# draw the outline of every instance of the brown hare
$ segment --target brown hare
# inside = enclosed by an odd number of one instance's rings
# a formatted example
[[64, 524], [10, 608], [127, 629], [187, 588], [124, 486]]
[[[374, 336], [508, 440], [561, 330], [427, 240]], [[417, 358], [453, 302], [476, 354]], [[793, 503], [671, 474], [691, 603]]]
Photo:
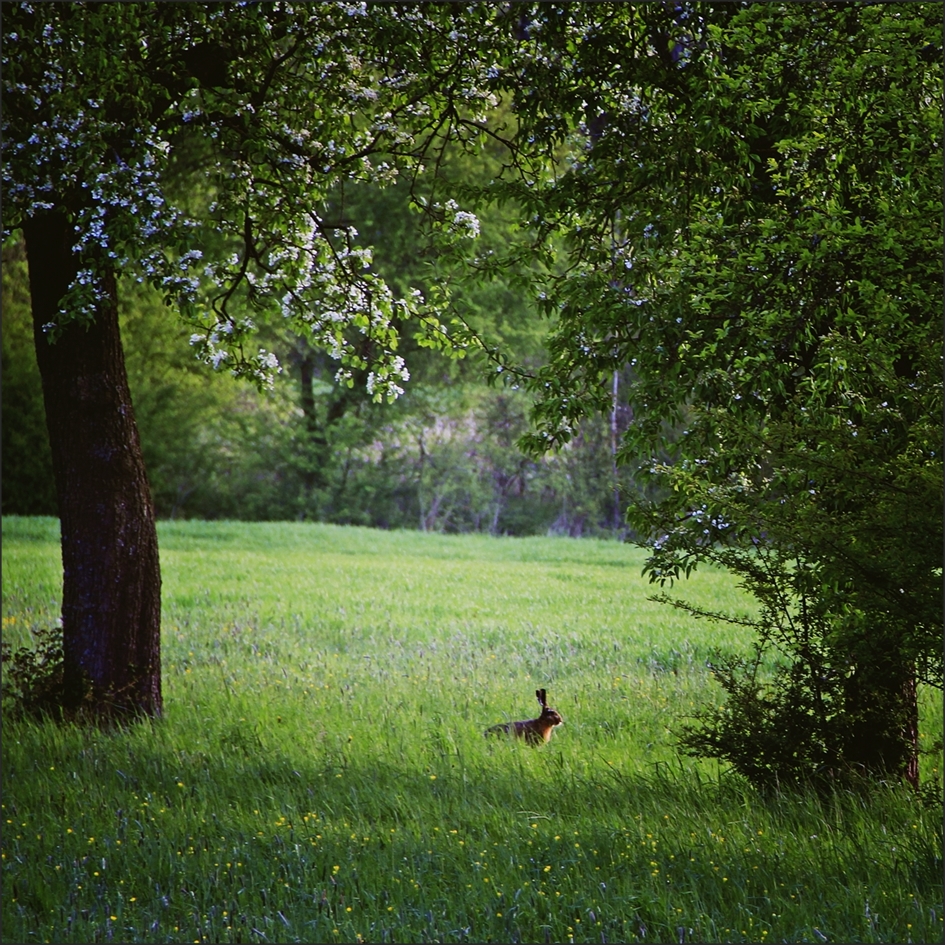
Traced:
[[485, 736], [508, 734], [523, 738], [529, 745], [538, 745], [550, 740], [554, 727], [563, 723], [563, 719], [557, 711], [547, 705], [545, 689], [538, 689], [535, 693], [542, 708], [541, 715], [536, 719], [503, 723], [491, 727], [484, 732]]

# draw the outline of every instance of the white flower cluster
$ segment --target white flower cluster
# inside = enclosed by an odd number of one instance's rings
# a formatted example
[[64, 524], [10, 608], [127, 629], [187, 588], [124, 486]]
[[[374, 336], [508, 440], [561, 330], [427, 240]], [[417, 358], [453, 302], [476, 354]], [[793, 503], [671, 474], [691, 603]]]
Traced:
[[460, 210], [455, 200], [449, 199], [444, 206], [448, 214], [452, 214], [451, 227], [464, 237], [474, 239], [480, 235], [480, 222], [476, 215], [467, 211]]
[[[282, 368], [275, 354], [262, 348], [255, 354], [247, 357], [242, 351], [242, 340], [256, 329], [250, 318], [232, 322], [224, 316], [216, 319], [212, 327], [207, 332], [191, 334], [190, 343], [196, 350], [198, 358], [217, 370], [226, 362], [235, 363], [232, 372], [236, 376], [252, 378], [262, 388], [272, 389], [276, 373], [281, 373]], [[238, 357], [234, 357], [233, 348], [238, 349]]]
[[[418, 291], [399, 299], [372, 268], [371, 250], [359, 244], [354, 228], [333, 230], [310, 208], [323, 206], [339, 178], [393, 183], [405, 168], [416, 174], [417, 154], [426, 153], [425, 136], [440, 134], [442, 102], [423, 93], [428, 79], [425, 69], [394, 63], [387, 70], [363, 55], [361, 38], [375, 12], [356, 0], [327, 5], [289, 5], [289, 32], [304, 34], [314, 55], [294, 65], [317, 84], [315, 109], [273, 91], [270, 101], [248, 104], [240, 95], [212, 97], [203, 87], [185, 91], [165, 116], [208, 137], [218, 158], [209, 170], [215, 192], [209, 223], [228, 248], [221, 258], [206, 259], [198, 248], [196, 225], [168, 203], [160, 182], [169, 164], [170, 143], [147, 121], [109, 122], [102, 102], [80, 100], [70, 79], [89, 54], [75, 30], [58, 28], [58, 13], [41, 39], [40, 81], [10, 79], [4, 91], [18, 99], [3, 115], [3, 193], [11, 222], [69, 204], [79, 272], [64, 301], [60, 320], [92, 317], [101, 304], [105, 271], [130, 271], [155, 286], [195, 325], [191, 342], [198, 356], [212, 366], [270, 383], [280, 366], [273, 355], [249, 343], [254, 327], [244, 312], [279, 313], [301, 326], [339, 362], [339, 380], [349, 380], [355, 370], [366, 375], [368, 390], [376, 400], [401, 394], [410, 375], [398, 350], [400, 320], [436, 323]], [[460, 83], [459, 95], [474, 108], [496, 102], [485, 78], [497, 79], [498, 66], [470, 62], [470, 38], [455, 32], [444, 55], [454, 56], [471, 75]], [[479, 218], [451, 200], [437, 209], [447, 239], [457, 243], [480, 236]], [[383, 13], [446, 34], [438, 17], [428, 18], [422, 5]], [[451, 124], [449, 134], [471, 139], [479, 133], [468, 118]], [[172, 30], [172, 44], [199, 28], [202, 21]], [[18, 35], [8, 35], [9, 63], [16, 64]], [[253, 146], [270, 143], [256, 151], [246, 145], [243, 129], [253, 127]], [[216, 35], [212, 20], [228, 16], [222, 8], [209, 15], [208, 35]], [[147, 59], [152, 53], [142, 35], [135, 48]], [[114, 89], [105, 83], [100, 97], [112, 103]], [[338, 115], [359, 115], [358, 122], [338, 121]], [[199, 243], [204, 249], [221, 243], [217, 239]]]
[[[238, 290], [257, 307], [280, 309], [284, 318], [307, 328], [313, 340], [339, 362], [338, 381], [352, 383], [353, 369], [366, 370], [368, 390], [375, 400], [398, 397], [410, 375], [402, 358], [395, 353], [399, 339], [395, 324], [398, 319], [411, 317], [425, 301], [417, 290], [404, 299], [395, 298], [388, 285], [371, 270], [371, 249], [357, 245], [357, 231], [352, 227], [329, 229], [317, 214], [284, 216], [277, 245], [269, 245], [264, 258], [248, 260], [237, 252], [224, 261], [207, 263], [203, 272], [209, 286], [214, 286], [219, 307], [206, 306], [201, 329], [190, 337], [198, 357], [215, 368], [228, 367], [235, 375], [252, 377], [259, 384], [269, 386], [280, 366], [272, 354], [264, 351], [249, 358], [243, 353], [244, 345], [254, 326], [250, 320], [228, 314], [225, 309]], [[370, 359], [364, 353], [364, 339], [369, 340]], [[195, 254], [188, 254], [187, 262], [198, 259]]]
[[164, 249], [192, 225], [167, 205], [159, 185], [159, 169], [169, 150], [168, 143], [156, 136], [154, 128], [123, 130], [123, 154], [104, 143], [118, 136], [115, 124], [101, 121], [93, 110], [78, 109], [74, 114], [37, 122], [26, 141], [4, 136], [3, 187], [5, 200], [17, 211], [6, 217], [16, 221], [56, 207], [62, 194], [71, 190], [85, 193], [79, 209], [72, 214], [73, 250], [82, 260], [79, 272], [62, 300], [59, 320], [90, 320], [103, 299], [101, 272], [105, 266], [119, 272], [135, 266], [141, 277], [160, 284], [167, 293], [190, 300], [196, 297], [197, 281], [186, 272], [193, 255], [183, 256], [174, 267]]
[[[166, 204], [159, 181], [170, 147], [153, 126], [133, 127], [106, 118], [102, 102], [95, 98], [77, 99], [66, 66], [80, 50], [74, 39], [58, 29], [56, 15], [41, 30], [43, 77], [28, 84], [12, 78], [5, 81], [6, 107], [3, 114], [2, 177], [6, 239], [10, 228], [37, 214], [71, 205], [72, 250], [79, 259], [78, 273], [62, 299], [58, 320], [48, 327], [51, 333], [71, 321], [90, 321], [104, 299], [103, 277], [106, 269], [118, 273], [135, 269], [139, 282], [146, 278], [170, 295], [193, 300], [198, 285], [188, 271], [192, 256], [185, 256], [175, 265], [164, 247], [184, 241], [190, 224]], [[23, 53], [6, 47], [4, 61], [6, 74], [16, 76], [14, 57]]]
[[376, 390], [383, 390], [390, 396], [396, 397], [404, 394], [404, 388], [397, 383], [397, 381], [405, 382], [409, 380], [410, 375], [403, 358], [396, 355], [391, 362], [380, 366], [374, 371], [369, 372], [366, 383], [366, 387], [369, 394], [374, 395]]

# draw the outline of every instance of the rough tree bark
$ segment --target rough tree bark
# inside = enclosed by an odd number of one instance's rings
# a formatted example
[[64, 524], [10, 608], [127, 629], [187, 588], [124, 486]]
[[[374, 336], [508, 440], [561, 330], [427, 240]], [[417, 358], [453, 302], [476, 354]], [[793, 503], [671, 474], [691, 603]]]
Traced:
[[847, 685], [847, 711], [850, 722], [848, 761], [856, 767], [875, 776], [901, 778], [914, 788], [919, 788], [918, 747], [918, 706], [915, 668], [891, 652], [889, 656], [853, 674]]
[[63, 574], [62, 624], [66, 690], [72, 700], [83, 698], [94, 716], [108, 721], [138, 715], [159, 716], [162, 709], [160, 657], [160, 572], [154, 512], [131, 401], [118, 324], [117, 289], [113, 273], [105, 279], [104, 296], [92, 325], [69, 324], [52, 344], [42, 326], [56, 320], [60, 301], [77, 271], [77, 256], [70, 250], [74, 237], [65, 215], [52, 210], [30, 218], [24, 225], [36, 350], [41, 377], [60, 515]]

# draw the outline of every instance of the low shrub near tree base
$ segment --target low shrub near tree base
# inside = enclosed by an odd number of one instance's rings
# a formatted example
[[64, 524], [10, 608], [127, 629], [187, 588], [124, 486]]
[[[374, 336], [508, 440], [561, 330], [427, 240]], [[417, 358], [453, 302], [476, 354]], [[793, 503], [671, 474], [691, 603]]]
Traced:
[[[884, 771], [869, 768], [856, 753], [856, 745], [871, 721], [866, 712], [856, 713], [850, 696], [851, 678], [798, 662], [760, 675], [761, 660], [733, 656], [713, 658], [708, 665], [727, 697], [724, 705], [708, 707], [696, 714], [696, 722], [680, 727], [679, 746], [692, 757], [715, 758], [730, 766], [756, 788], [768, 793], [788, 789], [811, 788], [826, 795], [837, 790], [869, 791], [880, 777], [900, 780], [909, 761], [918, 766], [918, 746], [903, 738], [897, 754], [889, 745], [888, 759], [899, 759], [899, 767]], [[869, 713], [904, 714], [909, 710], [901, 701], [884, 706], [879, 692]], [[931, 804], [941, 803], [941, 784], [925, 785], [921, 795]], [[902, 730], [908, 731], [907, 719], [903, 719]], [[927, 750], [941, 750], [938, 743]]]
[[21, 646], [14, 651], [10, 643], [5, 640], [0, 643], [0, 661], [5, 666], [2, 687], [2, 709], [5, 717], [13, 719], [27, 717], [40, 718], [46, 715], [62, 719], [68, 701], [64, 687], [62, 633], [58, 628], [32, 630], [33, 646]]

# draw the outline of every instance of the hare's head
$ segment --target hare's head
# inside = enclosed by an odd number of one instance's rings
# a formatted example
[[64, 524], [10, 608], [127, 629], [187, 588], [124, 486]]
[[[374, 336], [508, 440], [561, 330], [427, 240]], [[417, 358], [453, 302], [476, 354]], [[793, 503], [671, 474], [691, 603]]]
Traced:
[[536, 691], [536, 696], [542, 708], [540, 721], [554, 727], [563, 723], [563, 719], [556, 709], [547, 706], [546, 689], [540, 689]]

